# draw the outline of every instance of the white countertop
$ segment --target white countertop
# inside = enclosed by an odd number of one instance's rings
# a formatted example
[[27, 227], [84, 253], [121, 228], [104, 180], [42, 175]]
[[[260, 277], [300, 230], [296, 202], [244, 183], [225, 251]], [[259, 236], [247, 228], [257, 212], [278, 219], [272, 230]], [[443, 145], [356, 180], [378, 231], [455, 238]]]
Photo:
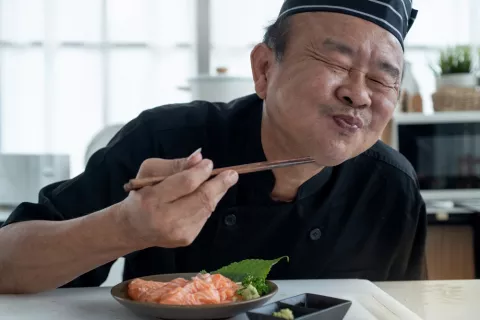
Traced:
[[480, 280], [444, 280], [440, 281], [397, 282], [386, 282], [374, 283], [379, 287], [418, 315], [423, 319], [430, 320], [457, 319], [461, 320], [480, 319]]
[[[351, 300], [352, 305], [344, 320], [401, 320], [405, 319], [412, 320], [422, 319], [429, 320], [445, 320], [458, 319], [467, 320], [480, 319], [480, 280], [417, 281], [397, 282], [383, 282], [373, 283], [363, 280], [304, 280], [300, 281], [275, 281], [279, 287], [279, 292], [270, 302], [298, 294], [309, 292]], [[111, 297], [109, 286], [98, 288], [61, 289], [35, 295], [0, 295], [0, 319], [24, 320], [28, 319], [43, 320], [57, 319], [68, 320], [112, 319], [119, 320], [137, 320], [141, 319], [130, 312]], [[234, 320], [245, 320], [247, 316], [241, 315]]]
[[[61, 289], [35, 295], [0, 295], [0, 319], [27, 320], [25, 319], [46, 320], [56, 319], [69, 320], [111, 319], [120, 320], [137, 320], [142, 319], [132, 313], [112, 298], [108, 287], [99, 287], [101, 288]], [[308, 292], [326, 295], [351, 300], [353, 303], [344, 320], [420, 320], [416, 315], [369, 281], [361, 280], [304, 280], [300, 281], [275, 281], [279, 287], [279, 292], [270, 302], [299, 294]], [[234, 318], [236, 320], [248, 319], [245, 315], [241, 315]]]

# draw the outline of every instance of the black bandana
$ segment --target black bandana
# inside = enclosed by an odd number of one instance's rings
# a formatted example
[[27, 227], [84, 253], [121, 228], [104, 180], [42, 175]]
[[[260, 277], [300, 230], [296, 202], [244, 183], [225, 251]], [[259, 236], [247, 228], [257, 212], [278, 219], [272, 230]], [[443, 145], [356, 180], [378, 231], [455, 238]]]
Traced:
[[399, 41], [404, 49], [404, 40], [407, 34], [414, 22], [418, 11], [412, 8], [412, 0], [285, 0], [278, 17], [287, 16], [303, 12], [324, 11], [342, 13], [358, 17], [374, 23], [385, 29], [394, 35]]

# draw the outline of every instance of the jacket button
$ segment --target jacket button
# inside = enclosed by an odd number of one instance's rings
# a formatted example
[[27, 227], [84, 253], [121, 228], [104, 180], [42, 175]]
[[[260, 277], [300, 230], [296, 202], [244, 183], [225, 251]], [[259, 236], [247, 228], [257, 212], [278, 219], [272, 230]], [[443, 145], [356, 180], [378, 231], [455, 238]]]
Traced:
[[236, 224], [236, 218], [235, 214], [230, 214], [226, 216], [224, 220], [225, 225], [230, 226], [232, 226]]
[[322, 234], [320, 229], [318, 228], [316, 228], [311, 230], [309, 235], [311, 240], [314, 240], [315, 241], [320, 239], [321, 235]]

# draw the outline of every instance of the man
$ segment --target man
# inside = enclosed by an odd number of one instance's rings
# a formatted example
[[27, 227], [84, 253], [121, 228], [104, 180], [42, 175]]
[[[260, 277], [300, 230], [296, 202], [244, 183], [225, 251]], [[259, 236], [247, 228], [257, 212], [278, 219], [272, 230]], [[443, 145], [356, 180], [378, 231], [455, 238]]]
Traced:
[[[125, 255], [124, 279], [153, 274], [212, 270], [232, 262], [248, 258], [268, 259], [288, 255], [291, 262], [284, 261], [271, 270], [271, 279], [310, 278], [363, 278], [373, 280], [420, 279], [424, 277], [424, 252], [426, 229], [426, 213], [413, 169], [401, 155], [377, 140], [393, 114], [399, 96], [403, 59], [403, 40], [416, 15], [409, 0], [372, 1], [368, 0], [286, 0], [277, 21], [267, 29], [264, 42], [256, 46], [250, 55], [256, 94], [227, 103], [196, 102], [159, 107], [146, 111], [125, 126], [108, 145], [93, 156], [82, 174], [68, 181], [59, 182], [41, 189], [38, 204], [22, 203], [13, 213], [0, 231], [0, 292], [37, 292], [63, 286], [99, 286], [105, 279], [114, 260]], [[312, 155], [316, 163], [243, 175], [229, 171], [209, 180], [212, 168], [269, 160], [285, 159]], [[128, 193], [123, 190], [123, 183], [134, 177], [170, 176], [159, 184]]]

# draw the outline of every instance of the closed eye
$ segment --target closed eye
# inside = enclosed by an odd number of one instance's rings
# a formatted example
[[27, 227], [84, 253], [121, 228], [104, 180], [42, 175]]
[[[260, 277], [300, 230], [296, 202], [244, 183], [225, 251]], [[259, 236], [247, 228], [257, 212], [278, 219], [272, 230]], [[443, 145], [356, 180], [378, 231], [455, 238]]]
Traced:
[[370, 77], [368, 77], [368, 79], [374, 82], [384, 85], [384, 83], [383, 82]]
[[349, 69], [345, 67], [338, 65], [334, 64], [330, 64], [331, 66], [337, 69], [341, 69], [339, 70], [349, 72]]
[[320, 58], [317, 58], [318, 60], [323, 62], [329, 66], [330, 67], [337, 70], [338, 71], [342, 71], [349, 72], [349, 68], [339, 65]]
[[376, 79], [375, 79], [371, 77], [367, 77], [369, 80], [377, 84], [379, 84], [387, 88], [395, 88], [395, 84], [391, 85], [385, 83], [387, 82], [383, 81], [380, 80]]

